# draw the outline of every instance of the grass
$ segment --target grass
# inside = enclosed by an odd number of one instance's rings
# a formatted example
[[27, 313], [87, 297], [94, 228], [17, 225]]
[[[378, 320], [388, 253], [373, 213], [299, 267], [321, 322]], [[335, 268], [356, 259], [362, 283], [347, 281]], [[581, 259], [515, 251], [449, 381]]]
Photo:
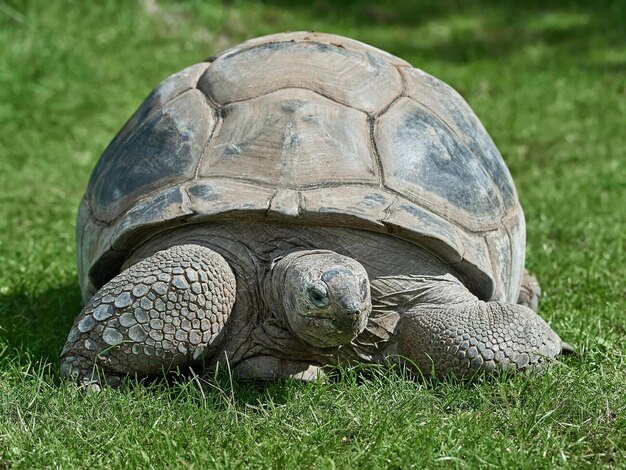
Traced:
[[[315, 468], [480, 468], [626, 467], [626, 317], [625, 313], [626, 149], [626, 8], [622, 1], [397, 1], [391, 6], [322, 0], [294, 5], [286, 0], [199, 2], [118, 2], [0, 1], [0, 244], [0, 468], [86, 467]], [[74, 256], [74, 217], [92, 168], [104, 147], [148, 92], [164, 77], [244, 39], [278, 31], [303, 29], [335, 32], [368, 42], [402, 57], [453, 85], [465, 96], [489, 130], [512, 171], [528, 219], [528, 264], [541, 280], [545, 295], [540, 313], [580, 353], [540, 376], [481, 379], [472, 382], [407, 380], [401, 372], [375, 369], [363, 380], [353, 371], [344, 371], [337, 381], [325, 384], [232, 382], [227, 375], [82, 395], [66, 388], [58, 375], [58, 355], [80, 303]]]

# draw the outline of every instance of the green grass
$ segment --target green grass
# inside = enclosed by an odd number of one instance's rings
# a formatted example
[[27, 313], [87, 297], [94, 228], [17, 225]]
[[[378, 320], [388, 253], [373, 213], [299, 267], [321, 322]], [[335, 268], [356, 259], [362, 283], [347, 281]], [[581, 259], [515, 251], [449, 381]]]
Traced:
[[[399, 468], [480, 467], [537, 468], [599, 466], [626, 467], [626, 323], [625, 306], [626, 156], [626, 4], [622, 1], [397, 1], [390, 7], [326, 0], [294, 4], [285, 0], [201, 2], [0, 1], [0, 443], [0, 468], [175, 467]], [[453, 85], [466, 97], [492, 135], [512, 171], [528, 220], [528, 264], [541, 280], [545, 294], [541, 314], [580, 353], [540, 376], [498, 378], [471, 382], [408, 380], [400, 372], [376, 369], [364, 380], [347, 370], [337, 381], [325, 384], [232, 382], [225, 376], [82, 395], [66, 388], [58, 375], [58, 355], [74, 317], [81, 307], [74, 258], [74, 215], [91, 170], [104, 147], [155, 84], [173, 72], [247, 38], [279, 31], [305, 29], [335, 32], [368, 42], [402, 57]]]

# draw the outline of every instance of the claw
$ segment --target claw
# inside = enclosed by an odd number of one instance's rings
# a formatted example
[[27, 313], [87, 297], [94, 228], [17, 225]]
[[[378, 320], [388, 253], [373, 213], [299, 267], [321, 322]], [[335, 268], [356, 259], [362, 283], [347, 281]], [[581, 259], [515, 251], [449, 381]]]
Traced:
[[562, 340], [561, 345], [561, 354], [564, 355], [577, 355], [577, 351], [570, 345]]

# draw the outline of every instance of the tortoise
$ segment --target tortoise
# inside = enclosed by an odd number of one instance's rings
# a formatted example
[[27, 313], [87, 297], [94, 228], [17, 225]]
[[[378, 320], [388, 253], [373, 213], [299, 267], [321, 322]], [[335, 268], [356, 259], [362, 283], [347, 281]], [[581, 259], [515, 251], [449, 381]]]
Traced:
[[525, 271], [525, 221], [512, 178], [493, 141], [463, 98], [446, 84], [390, 54], [357, 41], [330, 34], [298, 32], [255, 38], [173, 75], [157, 86], [108, 146], [96, 166], [79, 209], [76, 227], [78, 270], [85, 305], [72, 327], [61, 355], [61, 374], [81, 382], [117, 384], [126, 376], [144, 377], [197, 366], [209, 370], [225, 366], [241, 377], [312, 379], [332, 365], [362, 363], [402, 363], [418, 373], [463, 376], [481, 371], [540, 370], [554, 357], [571, 350], [536, 312], [540, 290], [537, 281]]

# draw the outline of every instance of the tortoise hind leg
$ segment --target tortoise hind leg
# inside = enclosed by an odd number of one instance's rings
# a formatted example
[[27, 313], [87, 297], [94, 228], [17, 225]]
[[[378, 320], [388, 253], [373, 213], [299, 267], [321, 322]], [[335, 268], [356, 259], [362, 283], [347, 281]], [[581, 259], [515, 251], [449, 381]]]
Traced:
[[541, 290], [539, 282], [534, 276], [530, 274], [528, 270], [524, 269], [522, 281], [517, 303], [530, 308], [537, 313], [541, 294]]
[[221, 338], [221, 332], [234, 304], [235, 296], [235, 279], [232, 271], [222, 256], [210, 249], [196, 245], [180, 245], [158, 252], [130, 267], [111, 280], [98, 291], [77, 317], [69, 335], [61, 356], [61, 374], [86, 384], [97, 383], [103, 376], [111, 386], [118, 383], [120, 377], [130, 374], [140, 377], [188, 366], [204, 356], [204, 351], [215, 347]]

